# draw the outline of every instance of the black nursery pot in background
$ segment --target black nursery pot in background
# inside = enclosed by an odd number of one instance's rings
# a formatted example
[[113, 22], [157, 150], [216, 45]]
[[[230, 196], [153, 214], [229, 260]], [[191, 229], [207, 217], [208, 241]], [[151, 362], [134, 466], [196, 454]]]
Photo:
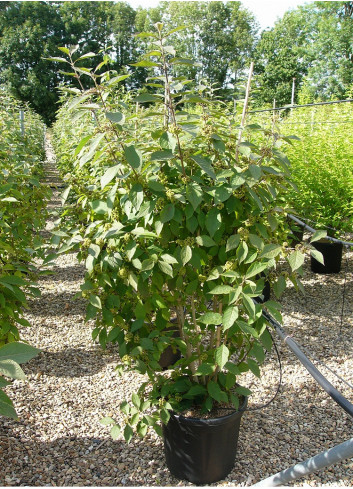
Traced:
[[315, 258], [311, 257], [311, 269], [314, 273], [325, 274], [335, 273], [339, 273], [341, 269], [342, 256], [343, 248], [343, 244], [335, 242], [322, 240], [312, 243], [315, 248], [322, 253], [324, 260], [324, 265], [317, 261]]
[[[163, 370], [167, 370], [178, 361], [181, 357], [181, 353], [178, 348], [174, 349], [170, 344], [163, 352], [160, 357], [159, 364]], [[177, 339], [180, 335], [176, 324], [177, 318], [173, 318], [170, 322], [174, 324], [170, 328], [173, 332], [172, 336]]]
[[163, 426], [164, 448], [167, 465], [172, 475], [180, 479], [189, 481], [195, 484], [204, 485], [224, 479], [233, 468], [235, 461], [241, 418], [247, 406], [247, 398], [245, 398], [239, 410], [218, 418], [206, 419], [190, 418], [172, 413], [168, 424]]

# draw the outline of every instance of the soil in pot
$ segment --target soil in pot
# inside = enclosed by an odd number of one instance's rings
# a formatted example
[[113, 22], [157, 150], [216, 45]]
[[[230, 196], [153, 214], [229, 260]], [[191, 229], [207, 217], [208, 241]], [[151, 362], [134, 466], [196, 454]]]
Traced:
[[314, 273], [325, 274], [335, 273], [339, 273], [341, 269], [342, 256], [343, 248], [343, 244], [334, 242], [327, 240], [321, 240], [313, 243], [312, 244], [315, 248], [322, 253], [324, 260], [324, 264], [322, 264], [315, 259], [316, 258], [311, 257], [311, 269]]
[[205, 419], [190, 417], [186, 417], [172, 413], [167, 426], [163, 425], [164, 447], [166, 462], [171, 474], [180, 479], [189, 481], [195, 484], [201, 485], [208, 484], [224, 479], [233, 468], [235, 461], [241, 418], [247, 406], [247, 398], [244, 399], [238, 411], [222, 411], [228, 413], [219, 417]]

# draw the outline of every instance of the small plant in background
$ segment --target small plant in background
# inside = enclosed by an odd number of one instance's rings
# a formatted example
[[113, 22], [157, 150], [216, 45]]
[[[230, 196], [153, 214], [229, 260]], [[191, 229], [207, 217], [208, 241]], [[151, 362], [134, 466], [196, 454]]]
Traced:
[[[289, 231], [284, 191], [289, 186], [290, 164], [280, 147], [284, 141], [281, 136], [254, 124], [243, 128], [243, 140], [239, 143], [239, 128], [225, 116], [224, 104], [206, 97], [207, 87], [195, 89], [190, 81], [182, 77], [174, 77], [173, 67], [190, 61], [178, 57], [169, 42], [174, 32], [164, 33], [162, 24], [156, 24], [156, 32], [139, 34], [153, 42], [153, 49], [134, 65], [153, 70], [147, 81], [148, 90], [130, 97], [117, 88], [121, 77], [108, 71], [100, 74], [101, 64], [95, 69], [80, 70], [69, 51], [67, 60], [75, 77], [90, 76], [95, 88], [79, 93], [61, 109], [54, 131], [57, 147], [61, 149], [62, 161], [58, 163], [67, 174], [66, 206], [54, 238], [59, 245], [59, 253], [77, 249], [87, 271], [81, 294], [88, 300], [87, 319], [95, 319], [94, 339], [98, 338], [103, 347], [109, 342], [117, 345], [121, 362], [117, 371], [132, 370], [141, 374], [141, 389], [120, 405], [123, 421], [105, 418], [102, 423], [110, 425], [115, 438], [122, 428], [125, 439], [130, 441], [135, 431], [143, 437], [151, 426], [161, 435], [160, 421], [168, 423], [171, 411], [209, 413], [222, 404], [238, 409], [239, 401], [250, 392], [239, 385], [241, 374], [250, 370], [257, 377], [266, 352], [271, 349], [271, 338], [263, 312], [264, 307], [280, 321], [280, 304], [273, 300], [260, 304], [253, 300], [264, 292], [264, 273], [272, 283], [275, 294], [279, 298], [289, 278], [300, 289], [299, 275], [304, 261], [303, 248], [291, 249], [286, 241]], [[65, 139], [77, 117], [88, 122], [75, 149]], [[181, 358], [164, 371], [159, 363], [162, 355], [168, 348], [181, 351]], [[291, 273], [279, 272], [279, 261], [288, 262]]]

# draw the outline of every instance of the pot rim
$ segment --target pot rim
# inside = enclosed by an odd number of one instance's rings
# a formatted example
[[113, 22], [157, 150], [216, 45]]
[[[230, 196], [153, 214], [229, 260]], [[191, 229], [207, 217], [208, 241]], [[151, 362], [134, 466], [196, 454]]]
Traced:
[[233, 411], [229, 414], [226, 414], [222, 416], [211, 418], [201, 418], [189, 416], [185, 416], [181, 414], [177, 414], [177, 413], [171, 410], [171, 415], [178, 420], [184, 423], [198, 424], [207, 425], [215, 425], [225, 423], [229, 420], [236, 415], [242, 415], [245, 411], [247, 407], [248, 401], [248, 396], [244, 396], [243, 395], [244, 399], [241, 405], [237, 410], [230, 408], [224, 408], [227, 410]]
[[343, 248], [343, 243], [339, 242], [332, 241], [326, 238], [321, 238], [320, 240], [312, 242], [313, 247], [316, 243], [326, 245], [335, 245], [340, 247], [342, 246]]

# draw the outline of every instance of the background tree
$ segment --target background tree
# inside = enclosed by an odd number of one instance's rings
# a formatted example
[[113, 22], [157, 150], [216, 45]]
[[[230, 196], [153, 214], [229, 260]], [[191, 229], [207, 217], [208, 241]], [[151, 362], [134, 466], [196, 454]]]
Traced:
[[293, 78], [296, 78], [296, 92], [301, 84], [304, 77], [306, 75], [314, 53], [308, 51], [308, 46], [313, 40], [313, 34], [316, 30], [317, 14], [309, 7], [305, 6], [286, 13], [281, 20], [277, 21], [274, 28], [263, 32], [256, 48], [254, 57], [255, 67], [256, 83], [260, 88], [256, 96], [256, 105], [262, 106], [267, 103], [272, 103], [275, 98], [277, 106], [289, 104], [291, 100]]
[[39, 1], [40, 2], [4, 2], [0, 11], [0, 82], [8, 85], [14, 95], [21, 100], [30, 102], [32, 107], [45, 118], [46, 122], [53, 120], [56, 108], [55, 104], [57, 100], [56, 87], [60, 81], [55, 69], [48, 69], [48, 63], [42, 58], [50, 55], [56, 51], [58, 45], [62, 45], [64, 33], [64, 27], [58, 11], [55, 6], [48, 3]]
[[353, 9], [353, 2], [329, 2], [314, 2], [288, 12], [276, 23], [274, 28], [263, 32], [255, 50], [255, 74], [257, 74], [257, 85], [262, 88], [258, 93], [256, 100], [257, 105], [272, 103], [275, 98], [277, 106], [291, 103], [292, 81], [296, 77], [296, 98], [302, 102], [310, 102], [317, 99], [324, 100], [343, 97], [353, 81], [353, 49], [352, 45], [353, 29], [352, 15]]
[[315, 2], [315, 7], [317, 10], [318, 21], [316, 25], [317, 29], [313, 45], [308, 44], [308, 51], [312, 60], [308, 68], [303, 87], [301, 100], [304, 101], [339, 99], [344, 98], [349, 88], [353, 83], [353, 2]]
[[[199, 78], [205, 77], [210, 82], [224, 89], [230, 84], [236, 84], [244, 69], [249, 64], [253, 49], [258, 26], [253, 15], [243, 7], [240, 2], [231, 1], [227, 2], [176, 2], [161, 2], [162, 12], [162, 22], [169, 24], [171, 28], [181, 25], [187, 25], [189, 29], [176, 33], [177, 39], [174, 43], [178, 52], [201, 63], [202, 67], [198, 70]], [[191, 69], [188, 74], [193, 77], [197, 74]]]

